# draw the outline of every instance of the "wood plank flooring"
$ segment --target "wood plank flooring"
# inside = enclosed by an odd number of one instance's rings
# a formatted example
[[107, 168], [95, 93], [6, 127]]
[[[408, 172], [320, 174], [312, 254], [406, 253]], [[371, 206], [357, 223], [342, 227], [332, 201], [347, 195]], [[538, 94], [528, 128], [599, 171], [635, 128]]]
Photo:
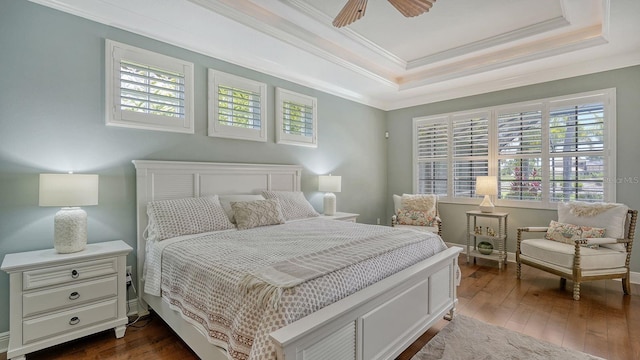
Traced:
[[[568, 280], [566, 289], [560, 289], [560, 278], [523, 265], [523, 279], [518, 281], [515, 274], [516, 265], [510, 262], [506, 269], [499, 271], [495, 262], [479, 260], [477, 264], [466, 264], [466, 256], [460, 256], [460, 262], [463, 278], [458, 291], [459, 302], [458, 313], [529, 335], [565, 347], [585, 352], [608, 359], [640, 359], [640, 285], [632, 284], [632, 296], [623, 296], [621, 283], [617, 281], [597, 281], [583, 284], [580, 301], [572, 300], [572, 283]], [[197, 359], [196, 355], [154, 314], [128, 328], [124, 338], [116, 340], [112, 330], [27, 355], [27, 360], [72, 359]], [[442, 320], [429, 330], [401, 355], [398, 360], [409, 359], [448, 322]], [[0, 360], [6, 360], [6, 354], [0, 354]]]

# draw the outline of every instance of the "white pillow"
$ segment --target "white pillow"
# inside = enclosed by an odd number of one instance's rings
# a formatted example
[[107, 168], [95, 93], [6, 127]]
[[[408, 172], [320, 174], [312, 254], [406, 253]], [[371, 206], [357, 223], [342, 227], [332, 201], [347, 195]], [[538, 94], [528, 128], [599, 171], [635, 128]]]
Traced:
[[292, 220], [319, 216], [311, 204], [307, 201], [302, 192], [296, 191], [263, 191], [262, 194], [266, 199], [278, 199], [282, 210], [282, 213], [286, 220]]
[[234, 227], [223, 210], [216, 195], [207, 197], [188, 198], [158, 201], [152, 201], [147, 204], [147, 212], [149, 220], [148, 233], [148, 240], [159, 241], [177, 236], [229, 229]]
[[575, 201], [570, 202], [564, 202], [558, 203], [558, 222], [584, 226], [596, 227], [605, 229], [605, 237], [618, 239], [625, 237], [625, 223], [627, 218], [628, 206], [623, 204], [611, 203], [594, 203]]
[[236, 222], [234, 216], [234, 212], [231, 205], [231, 202], [239, 202], [259, 200], [263, 200], [265, 198], [259, 194], [237, 194], [235, 195], [219, 195], [219, 201], [228, 217], [231, 222], [235, 224]]

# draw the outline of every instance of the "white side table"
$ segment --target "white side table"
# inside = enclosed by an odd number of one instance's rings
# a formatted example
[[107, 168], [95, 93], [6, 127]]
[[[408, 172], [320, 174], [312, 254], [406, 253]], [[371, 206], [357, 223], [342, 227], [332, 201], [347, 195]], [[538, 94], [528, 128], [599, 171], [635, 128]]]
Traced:
[[59, 254], [53, 249], [6, 254], [0, 268], [9, 274], [10, 282], [10, 333], [7, 359], [25, 359], [26, 354], [101, 331], [113, 328], [118, 339], [124, 336], [128, 320], [126, 312], [126, 256], [133, 249], [122, 240], [88, 244], [83, 251], [67, 254]]
[[357, 222], [357, 218], [360, 214], [350, 213], [341, 212], [337, 212], [333, 215], [321, 215], [321, 218], [327, 219], [344, 221], [353, 222]]
[[[507, 228], [507, 223], [508, 213], [500, 212], [485, 213], [477, 210], [466, 212], [467, 220], [467, 263], [470, 263], [470, 257], [479, 258], [483, 258], [498, 261], [498, 266], [500, 270], [504, 264], [506, 267], [506, 250]], [[481, 231], [479, 234], [474, 231], [477, 225], [477, 218], [487, 218], [497, 220], [497, 233], [488, 235], [486, 230]], [[477, 249], [478, 240], [487, 240], [494, 245], [493, 251], [488, 254], [483, 254]]]

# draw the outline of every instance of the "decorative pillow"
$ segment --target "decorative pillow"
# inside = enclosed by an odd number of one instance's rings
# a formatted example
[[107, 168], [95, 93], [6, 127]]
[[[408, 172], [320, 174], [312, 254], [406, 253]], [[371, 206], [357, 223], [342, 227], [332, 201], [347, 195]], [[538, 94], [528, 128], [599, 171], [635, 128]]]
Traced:
[[228, 218], [220, 204], [217, 196], [211, 196], [207, 197], [189, 198], [158, 201], [152, 201], [147, 204], [147, 212], [149, 220], [148, 233], [148, 239], [158, 241], [177, 236], [229, 229], [234, 227]]
[[605, 230], [601, 228], [596, 228], [585, 226], [581, 226], [558, 222], [552, 220], [545, 235], [545, 239], [552, 240], [569, 244], [574, 244], [574, 240], [586, 238], [596, 238], [603, 237]]
[[594, 203], [575, 201], [558, 204], [558, 222], [567, 223], [583, 226], [589, 226], [606, 229], [606, 237], [619, 239], [624, 237], [625, 224], [627, 216], [628, 207], [624, 204], [612, 203]]
[[401, 208], [407, 210], [414, 210], [426, 212], [429, 216], [434, 217], [436, 216], [436, 211], [437, 195], [429, 194], [402, 194], [401, 204], [402, 204]]
[[407, 225], [426, 226], [431, 227], [436, 226], [437, 218], [431, 215], [430, 212], [425, 211], [402, 209], [397, 209], [397, 218], [398, 224], [403, 225]]
[[219, 201], [228, 217], [231, 222], [233, 223], [237, 222], [235, 220], [233, 211], [231, 206], [231, 202], [253, 201], [256, 200], [262, 200], [265, 198], [259, 194], [238, 194], [236, 195], [219, 195]]
[[267, 199], [265, 200], [260, 200], [236, 202], [231, 202], [231, 206], [236, 219], [237, 227], [240, 230], [248, 229], [260, 226], [282, 224], [286, 221], [282, 213], [280, 204], [277, 199]]
[[284, 216], [285, 220], [292, 220], [319, 216], [311, 204], [307, 201], [302, 192], [294, 191], [263, 191], [262, 194], [266, 199], [278, 199], [281, 207], [283, 216]]

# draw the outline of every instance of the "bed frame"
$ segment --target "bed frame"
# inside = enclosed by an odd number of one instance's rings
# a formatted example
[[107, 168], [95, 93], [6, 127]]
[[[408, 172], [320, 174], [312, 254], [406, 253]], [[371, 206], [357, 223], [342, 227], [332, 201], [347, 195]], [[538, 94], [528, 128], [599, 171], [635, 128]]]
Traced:
[[[376, 359], [393, 359], [443, 316], [452, 317], [457, 303], [456, 291], [457, 261], [461, 248], [453, 247], [399, 272], [270, 334], [277, 346], [278, 359], [288, 360], [341, 359], [365, 360]], [[147, 223], [146, 205], [149, 201], [202, 196], [216, 194], [243, 194], [258, 193], [262, 190], [277, 190], [300, 191], [302, 166], [293, 165], [280, 165], [186, 162], [134, 160], [137, 178], [137, 274], [139, 298], [139, 314], [146, 314], [150, 306], [184, 341], [201, 359], [227, 360], [226, 352], [210, 343], [201, 332], [159, 297], [144, 293], [143, 269], [145, 260], [145, 241], [143, 233]]]

